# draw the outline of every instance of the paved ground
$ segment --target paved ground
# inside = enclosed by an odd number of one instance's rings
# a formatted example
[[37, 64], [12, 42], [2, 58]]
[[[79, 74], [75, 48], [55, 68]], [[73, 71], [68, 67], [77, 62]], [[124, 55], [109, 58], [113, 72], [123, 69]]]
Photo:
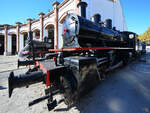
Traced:
[[[67, 110], [65, 105], [63, 103], [57, 107], [54, 111], [50, 111], [52, 112], [56, 112], [77, 113], [150, 113], [150, 54], [146, 54], [148, 55], [142, 58], [147, 60], [147, 62], [143, 62], [137, 61], [132, 63], [126, 67], [122, 69], [116, 70], [115, 72], [111, 72], [109, 75], [110, 77], [106, 80], [102, 82], [91, 92], [85, 97], [75, 106], [69, 110]], [[45, 101], [34, 106], [29, 108], [28, 106], [28, 102], [41, 96], [44, 95], [44, 85], [40, 84], [33, 85], [26, 89], [27, 88], [15, 89], [14, 91], [11, 99], [8, 98], [7, 82], [7, 78], [9, 74], [9, 70], [14, 69], [16, 74], [22, 73], [26, 71], [25, 67], [19, 70], [15, 70], [17, 69], [16, 63], [17, 59], [14, 55], [14, 57], [6, 57], [0, 56], [0, 113], [49, 113], [51, 112], [47, 111], [46, 105], [46, 101]]]

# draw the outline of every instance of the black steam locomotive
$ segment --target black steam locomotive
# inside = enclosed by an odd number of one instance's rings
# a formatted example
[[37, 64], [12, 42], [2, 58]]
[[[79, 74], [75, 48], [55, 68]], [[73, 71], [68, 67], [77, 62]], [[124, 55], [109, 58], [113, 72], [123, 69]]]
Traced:
[[[12, 71], [8, 79], [9, 89], [9, 97], [11, 97], [13, 89], [23, 87], [40, 82], [45, 82], [46, 86], [45, 92], [46, 96], [40, 98], [33, 101], [29, 103], [29, 106], [33, 105], [43, 100], [48, 99], [48, 103], [47, 105], [49, 110], [54, 109], [59, 103], [63, 101], [69, 106], [77, 102], [79, 98], [85, 94], [90, 90], [104, 78], [105, 78], [105, 73], [118, 67], [122, 65], [126, 65], [131, 57], [135, 57], [136, 55], [135, 47], [136, 43], [136, 34], [132, 32], [121, 32], [112, 27], [112, 23], [111, 19], [108, 19], [104, 22], [101, 21], [99, 13], [95, 15], [89, 20], [86, 19], [86, 8], [87, 4], [84, 2], [79, 2], [78, 7], [80, 12], [79, 16], [75, 14], [69, 14], [64, 21], [63, 28], [63, 35], [62, 33], [63, 41], [63, 49], [49, 49], [49, 45], [47, 52], [45, 52], [42, 58], [33, 52], [37, 49], [35, 41], [30, 40], [28, 52], [33, 59], [26, 61], [18, 61], [18, 66], [27, 65], [34, 65], [34, 67], [30, 69], [24, 74], [15, 77]], [[57, 94], [62, 94], [63, 98], [60, 100], [56, 100], [53, 96]], [[41, 48], [43, 47], [47, 48], [48, 47], [43, 45]]]

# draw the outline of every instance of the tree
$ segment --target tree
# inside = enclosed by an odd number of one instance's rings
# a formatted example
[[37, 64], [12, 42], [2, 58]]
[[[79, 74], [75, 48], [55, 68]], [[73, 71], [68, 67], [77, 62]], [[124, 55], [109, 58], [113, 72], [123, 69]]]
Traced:
[[142, 42], [146, 42], [150, 41], [150, 27], [147, 28], [149, 29], [145, 30], [147, 31], [142, 34], [138, 36], [138, 39], [142, 41]]

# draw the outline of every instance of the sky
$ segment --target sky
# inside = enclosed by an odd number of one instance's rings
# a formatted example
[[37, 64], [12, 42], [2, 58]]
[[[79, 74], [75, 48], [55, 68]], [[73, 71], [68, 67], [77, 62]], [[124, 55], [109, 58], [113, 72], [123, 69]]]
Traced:
[[[39, 16], [38, 17], [39, 12], [43, 12], [46, 14], [51, 10], [53, 9], [51, 4], [53, 0], [1, 0], [0, 3], [0, 24], [8, 24], [15, 25], [15, 23], [19, 21], [19, 22], [26, 23], [26, 19], [29, 18], [33, 18], [37, 19]], [[124, 14], [128, 30], [128, 31], [132, 31], [137, 33], [140, 34], [144, 33], [150, 25], [150, 0], [121, 0], [121, 2], [123, 9]], [[64, 0], [58, 0], [57, 1], [61, 2]]]

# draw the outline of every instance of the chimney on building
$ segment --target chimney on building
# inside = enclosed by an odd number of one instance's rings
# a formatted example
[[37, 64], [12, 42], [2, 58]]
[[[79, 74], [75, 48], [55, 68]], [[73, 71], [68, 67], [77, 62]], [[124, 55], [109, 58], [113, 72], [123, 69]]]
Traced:
[[43, 12], [39, 12], [41, 13], [37, 14], [41, 17], [45, 15]]
[[54, 9], [60, 4], [57, 0], [53, 2], [52, 5], [54, 8]]

